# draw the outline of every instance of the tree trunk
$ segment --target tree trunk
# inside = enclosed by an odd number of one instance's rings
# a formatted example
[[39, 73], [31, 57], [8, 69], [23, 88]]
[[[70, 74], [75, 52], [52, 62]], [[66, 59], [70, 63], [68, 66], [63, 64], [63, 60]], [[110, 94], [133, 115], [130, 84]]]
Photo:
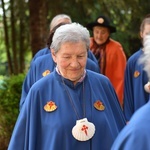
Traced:
[[22, 18], [26, 18], [25, 12], [24, 14], [26, 4], [24, 0], [20, 0], [18, 1], [19, 5], [19, 22], [20, 20], [19, 29], [20, 29], [19, 32], [19, 40], [20, 38], [19, 45], [19, 72], [22, 73], [24, 72], [25, 68], [25, 55], [26, 49], [25, 42], [26, 38], [25, 36], [26, 32], [25, 34], [26, 30], [26, 25], [25, 25], [26, 23], [29, 24], [25, 21], [27, 20]]
[[17, 56], [18, 54], [16, 48], [16, 41], [17, 43], [16, 39], [16, 35], [15, 24], [14, 9], [14, 0], [10, 0], [11, 6], [10, 4], [11, 8], [11, 19], [10, 17], [11, 21], [11, 36], [12, 40], [11, 38], [12, 44], [12, 50], [13, 62], [14, 74], [18, 74], [18, 65]]
[[13, 73], [13, 69], [11, 57], [9, 49], [9, 42], [8, 33], [7, 20], [6, 22], [7, 18], [6, 20], [5, 9], [4, 5], [5, 7], [5, 5], [3, 0], [1, 0], [2, 4], [3, 14], [3, 22], [4, 26], [5, 40], [6, 49], [8, 64], [8, 70], [9, 74], [12, 74]]
[[44, 0], [29, 0], [29, 4], [30, 18], [30, 27], [31, 43], [32, 55], [34, 56], [38, 50], [42, 48], [46, 45], [47, 33], [48, 29], [47, 31], [47, 10], [46, 1]]

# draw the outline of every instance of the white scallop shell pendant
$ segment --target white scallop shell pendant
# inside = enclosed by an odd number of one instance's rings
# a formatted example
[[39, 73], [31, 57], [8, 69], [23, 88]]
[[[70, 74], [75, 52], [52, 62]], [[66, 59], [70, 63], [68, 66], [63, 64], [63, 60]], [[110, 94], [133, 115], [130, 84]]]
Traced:
[[145, 84], [144, 87], [145, 91], [148, 93], [150, 93], [150, 82], [149, 82]]
[[74, 126], [72, 130], [72, 134], [74, 138], [80, 141], [86, 141], [92, 138], [95, 133], [95, 125], [93, 123], [89, 122], [88, 122], [87, 118], [84, 118], [76, 121], [76, 125]]

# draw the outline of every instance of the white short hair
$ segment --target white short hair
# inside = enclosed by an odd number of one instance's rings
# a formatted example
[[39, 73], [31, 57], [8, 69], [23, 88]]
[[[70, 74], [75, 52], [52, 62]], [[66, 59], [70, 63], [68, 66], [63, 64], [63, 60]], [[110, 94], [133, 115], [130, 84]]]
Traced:
[[77, 43], [81, 41], [85, 43], [87, 50], [89, 49], [90, 41], [90, 35], [88, 29], [84, 27], [78, 23], [70, 23], [72, 24], [67, 24], [63, 25], [56, 29], [56, 30], [52, 39], [51, 47], [49, 47], [55, 51], [56, 54], [58, 50], [59, 51], [60, 48], [62, 44], [68, 42]]
[[72, 23], [72, 21], [70, 17], [71, 16], [69, 16], [65, 14], [59, 14], [55, 16], [52, 20], [50, 24], [50, 30], [51, 30], [60, 23]]

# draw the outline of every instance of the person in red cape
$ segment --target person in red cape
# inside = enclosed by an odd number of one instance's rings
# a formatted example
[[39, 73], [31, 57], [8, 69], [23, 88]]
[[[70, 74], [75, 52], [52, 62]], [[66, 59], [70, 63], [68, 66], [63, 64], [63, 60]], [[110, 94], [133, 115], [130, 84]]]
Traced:
[[111, 82], [114, 87], [120, 103], [122, 106], [123, 102], [123, 95], [124, 79], [124, 75], [126, 64], [126, 57], [122, 46], [119, 42], [114, 40], [111, 38], [110, 37], [111, 33], [112, 33], [116, 32], [116, 28], [110, 24], [110, 22], [108, 18], [102, 15], [95, 20], [95, 21], [90, 23], [86, 25], [87, 28], [92, 31], [93, 35], [94, 36], [90, 38], [90, 50], [93, 52], [97, 59], [99, 63], [100, 68], [100, 72], [105, 75], [109, 78]]

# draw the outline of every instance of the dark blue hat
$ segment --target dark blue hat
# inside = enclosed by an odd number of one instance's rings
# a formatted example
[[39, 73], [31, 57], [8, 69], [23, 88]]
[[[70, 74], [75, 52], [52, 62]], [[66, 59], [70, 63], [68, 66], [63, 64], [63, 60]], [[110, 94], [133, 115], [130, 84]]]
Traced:
[[111, 33], [116, 32], [116, 28], [111, 25], [109, 19], [106, 17], [101, 15], [101, 16], [98, 17], [95, 21], [88, 24], [86, 26], [88, 29], [93, 30], [93, 27], [96, 26], [101, 26], [109, 28]]

